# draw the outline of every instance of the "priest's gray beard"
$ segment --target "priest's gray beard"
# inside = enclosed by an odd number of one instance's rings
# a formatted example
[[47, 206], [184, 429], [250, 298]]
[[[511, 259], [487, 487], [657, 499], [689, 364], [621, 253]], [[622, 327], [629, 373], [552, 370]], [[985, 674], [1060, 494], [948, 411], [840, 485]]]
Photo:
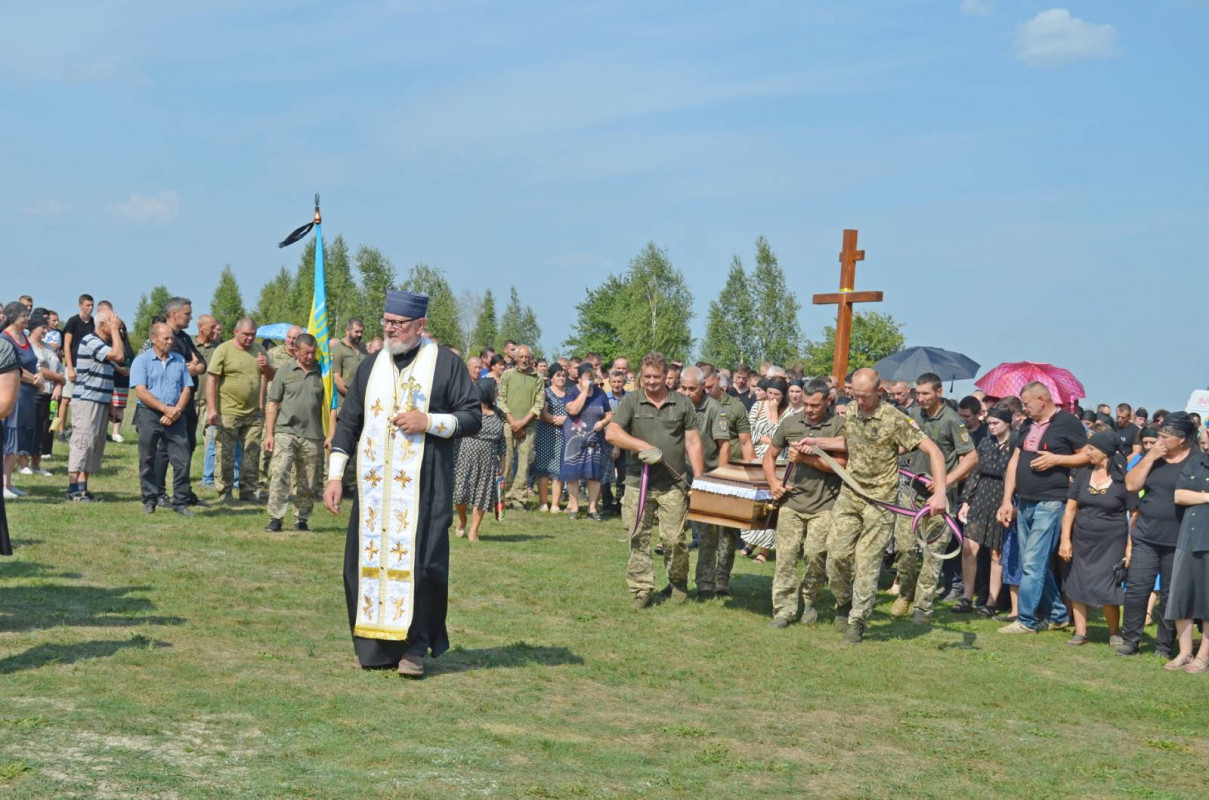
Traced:
[[406, 354], [415, 348], [419, 343], [420, 337], [416, 337], [410, 341], [396, 340], [387, 340], [386, 347], [392, 356], [396, 356]]

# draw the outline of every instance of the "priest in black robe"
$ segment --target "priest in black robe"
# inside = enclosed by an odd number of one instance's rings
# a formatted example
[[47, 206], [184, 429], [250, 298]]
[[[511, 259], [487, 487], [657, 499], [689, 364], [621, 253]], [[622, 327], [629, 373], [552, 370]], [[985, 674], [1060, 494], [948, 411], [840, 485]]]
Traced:
[[[423, 435], [423, 451], [419, 462], [418, 496], [414, 559], [411, 572], [414, 583], [413, 615], [404, 639], [374, 638], [357, 635], [358, 604], [365, 598], [358, 590], [361, 569], [361, 514], [357, 497], [353, 499], [347, 534], [344, 567], [346, 601], [357, 661], [362, 668], [395, 668], [409, 678], [422, 676], [424, 654], [438, 656], [449, 648], [446, 620], [448, 599], [449, 543], [448, 531], [452, 520], [452, 496], [457, 438], [478, 433], [482, 423], [479, 399], [464, 364], [450, 349], [439, 347], [423, 336], [428, 297], [423, 294], [390, 290], [383, 318], [384, 347], [380, 354], [361, 363], [348, 387], [333, 437], [324, 493], [324, 505], [335, 514], [340, 511], [344, 465], [365, 448], [362, 429], [366, 428], [371, 375], [379, 357], [392, 358], [397, 371], [406, 371], [424, 347], [437, 347], [426, 410], [390, 409], [388, 424], [413, 437]], [[384, 473], [390, 477], [394, 464], [386, 462]]]

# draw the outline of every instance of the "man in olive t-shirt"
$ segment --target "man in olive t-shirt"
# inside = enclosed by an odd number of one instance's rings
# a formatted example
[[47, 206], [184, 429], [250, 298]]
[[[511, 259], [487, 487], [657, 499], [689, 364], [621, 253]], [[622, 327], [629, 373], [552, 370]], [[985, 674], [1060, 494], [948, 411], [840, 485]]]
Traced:
[[[784, 418], [773, 434], [771, 444], [765, 452], [762, 467], [774, 497], [781, 502], [776, 529], [776, 565], [772, 586], [773, 628], [785, 628], [798, 618], [798, 608], [802, 607], [800, 622], [812, 625], [818, 618], [816, 607], [826, 579], [826, 560], [827, 538], [831, 529], [831, 509], [839, 493], [841, 481], [817, 455], [801, 456], [792, 445], [807, 437], [830, 438], [840, 435], [843, 418], [828, 413], [830, 386], [822, 379], [812, 379], [803, 388], [804, 411]], [[785, 448], [790, 448], [791, 463], [784, 483], [777, 473], [776, 459]], [[805, 561], [805, 571], [800, 581], [796, 570], [799, 558]], [[833, 458], [842, 465], [847, 462], [845, 456], [837, 453]]]
[[341, 404], [358, 366], [368, 355], [362, 343], [364, 324], [360, 318], [352, 317], [347, 322], [343, 339], [336, 339], [330, 343], [331, 369], [336, 395], [337, 407]]
[[[709, 471], [728, 461], [731, 441], [728, 421], [719, 403], [706, 392], [706, 380], [701, 369], [695, 366], [684, 367], [681, 374], [679, 391], [692, 401], [696, 410], [696, 428], [700, 437], [703, 454], [704, 470]], [[698, 560], [695, 576], [698, 600], [708, 600], [714, 597], [720, 585], [725, 587], [729, 596], [729, 564], [723, 577], [719, 579], [719, 550], [722, 528], [715, 524], [694, 522], [698, 537]]]
[[254, 455], [259, 451], [263, 434], [263, 418], [259, 402], [267, 383], [268, 359], [262, 347], [255, 341], [256, 323], [251, 317], [245, 317], [236, 324], [232, 339], [217, 346], [208, 367], [207, 394], [208, 424], [217, 426], [216, 439], [216, 458], [219, 463], [215, 487], [224, 503], [233, 503], [235, 442], [240, 440], [244, 454], [251, 454], [243, 460], [240, 479], [240, 500], [255, 501], [259, 472], [259, 459]]
[[[685, 524], [687, 486], [678, 485], [680, 479], [689, 480], [702, 474], [704, 467], [701, 439], [696, 428], [696, 410], [690, 400], [682, 394], [670, 392], [667, 384], [668, 366], [660, 353], [651, 353], [643, 358], [641, 369], [641, 389], [626, 395], [618, 406], [606, 431], [606, 439], [610, 444], [635, 453], [636, 457], [627, 459], [626, 493], [623, 498], [623, 519], [631, 532], [627, 579], [635, 608], [646, 608], [651, 604], [654, 576], [650, 537], [657, 508], [660, 536], [669, 583], [666, 592], [675, 604], [687, 601], [687, 578], [689, 562], [687, 528]], [[642, 519], [638, 515], [644, 466], [649, 476]], [[685, 464], [691, 464], [691, 476]]]
[[316, 363], [317, 341], [310, 333], [301, 333], [295, 340], [295, 360], [278, 369], [268, 393], [266, 408], [266, 435], [263, 449], [272, 455], [268, 502], [269, 523], [265, 530], [272, 532], [280, 532], [293, 480], [293, 502], [296, 520], [295, 530], [305, 531], [317, 496], [321, 495], [324, 446], [323, 416], [324, 410], [324, 387], [321, 372]]

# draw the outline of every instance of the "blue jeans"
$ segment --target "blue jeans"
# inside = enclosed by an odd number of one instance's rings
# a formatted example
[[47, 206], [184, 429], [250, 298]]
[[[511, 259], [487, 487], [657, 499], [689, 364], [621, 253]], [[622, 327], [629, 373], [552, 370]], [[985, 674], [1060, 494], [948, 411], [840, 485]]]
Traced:
[[1067, 609], [1063, 603], [1050, 566], [1059, 538], [1065, 502], [1061, 501], [1046, 501], [1036, 502], [1021, 500], [1018, 507], [1017, 533], [1022, 571], [1018, 597], [1019, 622], [1034, 631], [1039, 625], [1039, 617], [1048, 619], [1052, 624], [1063, 624], [1068, 620]]
[[[215, 442], [216, 428], [208, 425], [205, 430], [205, 446], [202, 482], [204, 486], [210, 487], [214, 485], [215, 475]], [[239, 488], [239, 478], [242, 459], [242, 442], [237, 439], [234, 472], [234, 487]]]

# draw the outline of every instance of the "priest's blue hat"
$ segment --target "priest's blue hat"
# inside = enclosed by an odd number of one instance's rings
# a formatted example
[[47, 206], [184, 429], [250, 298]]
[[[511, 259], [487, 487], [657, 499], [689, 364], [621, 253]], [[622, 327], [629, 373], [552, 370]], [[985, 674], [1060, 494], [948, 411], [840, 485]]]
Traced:
[[387, 290], [385, 304], [385, 312], [391, 314], [412, 319], [417, 319], [426, 316], [429, 299], [428, 294], [395, 289]]

